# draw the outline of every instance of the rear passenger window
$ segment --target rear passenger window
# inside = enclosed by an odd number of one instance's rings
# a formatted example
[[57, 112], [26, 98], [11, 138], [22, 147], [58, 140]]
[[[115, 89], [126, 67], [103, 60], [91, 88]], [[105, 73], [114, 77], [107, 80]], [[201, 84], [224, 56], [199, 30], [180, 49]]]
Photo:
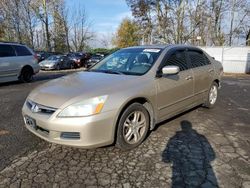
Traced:
[[0, 57], [7, 57], [16, 56], [14, 49], [9, 45], [0, 45]]
[[22, 46], [13, 46], [16, 51], [17, 55], [20, 56], [26, 56], [33, 55], [31, 53], [26, 47]]
[[194, 51], [188, 51], [188, 53], [191, 63], [192, 68], [194, 68], [207, 65], [211, 63], [209, 61], [202, 52]]
[[167, 61], [166, 65], [172, 65], [177, 66], [181, 69], [179, 70], [182, 71], [188, 69], [188, 67], [185, 56], [185, 51], [176, 51], [175, 53], [171, 55], [169, 59]]

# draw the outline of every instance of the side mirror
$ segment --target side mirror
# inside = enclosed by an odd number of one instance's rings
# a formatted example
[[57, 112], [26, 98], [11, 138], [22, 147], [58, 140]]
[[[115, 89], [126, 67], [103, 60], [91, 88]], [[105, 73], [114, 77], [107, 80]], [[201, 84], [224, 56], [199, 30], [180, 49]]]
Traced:
[[166, 66], [162, 68], [162, 74], [165, 75], [170, 75], [177, 74], [181, 71], [180, 70], [178, 66]]

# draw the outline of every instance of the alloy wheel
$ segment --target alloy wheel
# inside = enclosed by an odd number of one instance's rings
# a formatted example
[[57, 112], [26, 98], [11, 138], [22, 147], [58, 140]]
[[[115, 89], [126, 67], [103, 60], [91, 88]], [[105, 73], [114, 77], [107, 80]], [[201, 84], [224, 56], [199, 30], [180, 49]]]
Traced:
[[139, 142], [140, 142], [144, 135], [146, 130], [146, 124], [147, 126], [146, 118], [143, 112], [139, 111], [135, 111], [131, 113], [130, 113], [126, 119], [123, 125], [123, 135], [125, 142], [127, 142], [129, 144], [135, 144]]
[[217, 88], [215, 85], [213, 85], [210, 90], [209, 97], [209, 102], [211, 105], [215, 104], [215, 101], [216, 103], [218, 93]]

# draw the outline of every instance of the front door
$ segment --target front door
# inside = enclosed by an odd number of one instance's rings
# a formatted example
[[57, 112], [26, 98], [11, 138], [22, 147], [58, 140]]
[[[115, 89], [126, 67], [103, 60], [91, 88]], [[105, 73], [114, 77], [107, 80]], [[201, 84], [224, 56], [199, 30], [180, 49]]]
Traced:
[[159, 120], [162, 120], [170, 116], [175, 114], [183, 109], [188, 107], [192, 104], [193, 100], [193, 74], [192, 69], [189, 68], [186, 56], [185, 50], [180, 50], [172, 52], [172, 54], [167, 54], [168, 58], [163, 62], [163, 66], [174, 65], [180, 67], [180, 72], [175, 75], [164, 75], [156, 80], [157, 90], [157, 104], [159, 115]]

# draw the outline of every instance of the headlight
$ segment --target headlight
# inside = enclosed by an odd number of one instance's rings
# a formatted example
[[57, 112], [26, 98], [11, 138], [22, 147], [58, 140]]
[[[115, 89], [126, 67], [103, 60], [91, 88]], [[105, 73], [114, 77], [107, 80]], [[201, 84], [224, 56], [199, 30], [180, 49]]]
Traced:
[[107, 98], [107, 95], [103, 96], [101, 96], [92, 98], [81, 102], [75, 103], [69, 106], [64, 109], [59, 113], [58, 117], [81, 117], [88, 116], [100, 113], [102, 109]]

